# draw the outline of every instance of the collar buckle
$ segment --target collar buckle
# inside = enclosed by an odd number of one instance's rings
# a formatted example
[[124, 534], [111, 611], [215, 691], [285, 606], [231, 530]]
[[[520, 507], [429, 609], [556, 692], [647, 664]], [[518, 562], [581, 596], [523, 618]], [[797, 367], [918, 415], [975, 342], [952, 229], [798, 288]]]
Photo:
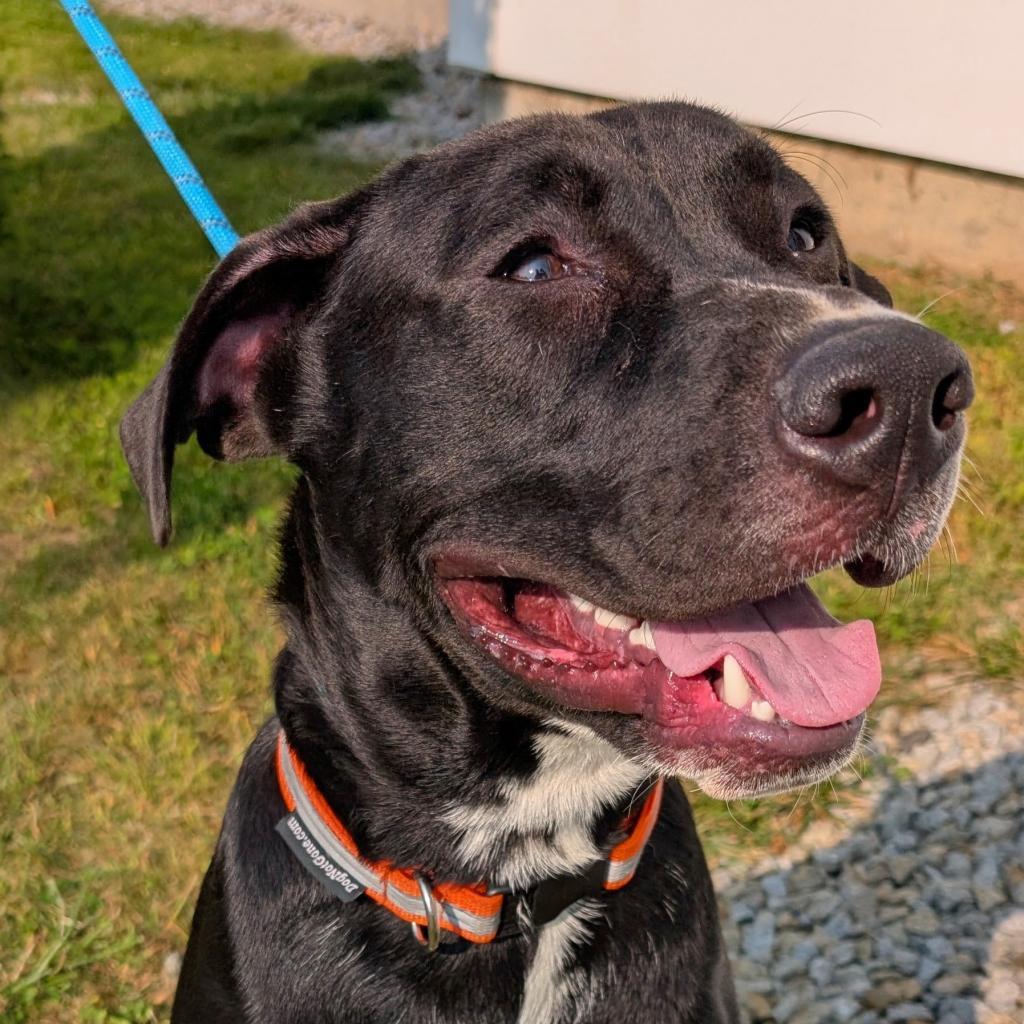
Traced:
[[418, 943], [426, 947], [427, 952], [432, 953], [436, 951], [440, 944], [440, 926], [437, 902], [430, 886], [420, 873], [416, 872], [413, 876], [419, 887], [424, 909], [424, 915], [427, 921], [427, 930], [424, 936], [423, 926], [415, 921], [411, 921], [411, 930]]

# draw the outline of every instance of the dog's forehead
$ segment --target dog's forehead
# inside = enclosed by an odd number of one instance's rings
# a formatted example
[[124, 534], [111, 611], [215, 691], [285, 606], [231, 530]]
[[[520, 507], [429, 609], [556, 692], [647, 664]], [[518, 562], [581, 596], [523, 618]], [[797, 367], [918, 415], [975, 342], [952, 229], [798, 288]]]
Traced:
[[588, 170], [592, 176], [650, 177], [684, 186], [726, 166], [745, 165], [767, 175], [775, 170], [779, 157], [766, 142], [724, 115], [710, 109], [681, 103], [657, 103], [622, 106], [586, 116], [546, 115], [515, 120], [483, 129], [454, 144], [435, 150], [436, 173], [464, 175], [464, 187], [483, 189], [520, 184], [535, 188], [548, 184], [537, 171], [562, 169], [585, 176]]
[[722, 214], [722, 202], [711, 202], [712, 195], [728, 189], [737, 202], [749, 200], [763, 185], [766, 190], [791, 173], [772, 146], [725, 115], [681, 102], [623, 106], [589, 116], [543, 115], [490, 126], [423, 156], [411, 158], [384, 175], [378, 185], [377, 222], [412, 245], [448, 239], [448, 249], [522, 222], [539, 213], [561, 211], [583, 216], [634, 220], [665, 215], [700, 222], [710, 213]]

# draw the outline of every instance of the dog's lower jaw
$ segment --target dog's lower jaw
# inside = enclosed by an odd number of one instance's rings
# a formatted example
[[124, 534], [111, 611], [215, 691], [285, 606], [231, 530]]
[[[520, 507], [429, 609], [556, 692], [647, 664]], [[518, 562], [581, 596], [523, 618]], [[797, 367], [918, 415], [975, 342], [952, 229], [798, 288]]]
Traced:
[[682, 752], [664, 760], [661, 772], [695, 783], [707, 796], [723, 801], [758, 798], [781, 794], [824, 781], [840, 772], [859, 756], [867, 722], [862, 722], [856, 739], [849, 748], [819, 762], [805, 765], [801, 770], [767, 771], [754, 775], [740, 775], [727, 764], [710, 767], [701, 764], [700, 759], [688, 752]]

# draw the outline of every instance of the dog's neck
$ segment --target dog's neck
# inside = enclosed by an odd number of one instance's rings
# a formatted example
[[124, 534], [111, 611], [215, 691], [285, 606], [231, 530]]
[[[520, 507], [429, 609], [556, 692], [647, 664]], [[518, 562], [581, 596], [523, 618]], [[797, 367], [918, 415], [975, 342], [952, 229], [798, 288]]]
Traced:
[[336, 814], [347, 826], [368, 858], [424, 867], [438, 879], [525, 888], [543, 879], [580, 870], [609, 851], [626, 803], [641, 798], [646, 772], [590, 729], [556, 720], [496, 710], [460, 679], [455, 668], [413, 625], [408, 616], [354, 573], [326, 572], [292, 517], [285, 529], [286, 565], [298, 566], [297, 575], [280, 579], [277, 594], [290, 640], [274, 669], [277, 712], [291, 743]]
[[424, 867], [438, 879], [525, 889], [548, 877], [579, 872], [609, 851], [626, 806], [638, 804], [645, 793], [646, 772], [589, 729], [553, 720], [534, 722], [510, 716], [485, 718], [472, 744], [439, 745], [429, 733], [410, 737], [405, 748], [391, 748], [388, 741], [352, 743], [345, 735], [324, 729], [329, 717], [307, 698], [315, 688], [298, 684], [300, 672], [287, 648], [277, 663], [278, 714], [293, 745], [336, 814], [343, 820], [368, 858]]

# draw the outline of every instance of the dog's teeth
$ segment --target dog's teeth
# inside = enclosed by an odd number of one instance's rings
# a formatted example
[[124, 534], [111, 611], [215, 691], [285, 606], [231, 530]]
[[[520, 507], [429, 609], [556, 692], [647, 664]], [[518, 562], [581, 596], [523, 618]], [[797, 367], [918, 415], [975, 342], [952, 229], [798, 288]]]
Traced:
[[640, 626], [631, 630], [628, 636], [628, 640], [631, 645], [644, 648], [652, 652], [656, 652], [653, 635], [649, 622], [644, 621]]
[[608, 629], [625, 630], [631, 630], [638, 625], [638, 620], [630, 617], [617, 614], [600, 607], [594, 609], [594, 617], [597, 625]]
[[[598, 627], [623, 631], [629, 631], [640, 625], [639, 619], [617, 614], [594, 604], [576, 595], [569, 593], [568, 598], [570, 605], [581, 614], [591, 617]], [[651, 637], [651, 647], [653, 650], [653, 637]]]
[[733, 656], [726, 654], [723, 661], [723, 682], [722, 689], [723, 699], [725, 703], [737, 709], [744, 709], [751, 698], [751, 689], [742, 668]]
[[722, 666], [722, 674], [713, 681], [713, 688], [719, 700], [761, 722], [773, 722], [777, 716], [776, 711], [768, 701], [756, 698], [751, 700], [755, 693], [738, 661], [732, 655], [725, 655]]

